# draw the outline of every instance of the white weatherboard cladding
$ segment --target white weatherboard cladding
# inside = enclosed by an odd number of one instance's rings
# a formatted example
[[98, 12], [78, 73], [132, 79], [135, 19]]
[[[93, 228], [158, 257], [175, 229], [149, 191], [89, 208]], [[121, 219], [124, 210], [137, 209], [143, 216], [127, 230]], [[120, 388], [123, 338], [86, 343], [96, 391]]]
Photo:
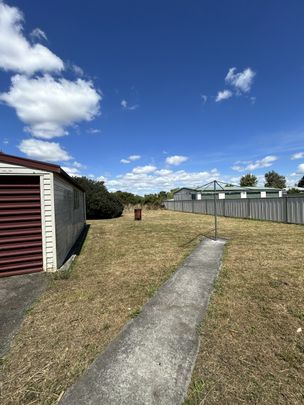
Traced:
[[29, 168], [22, 166], [9, 164], [4, 162], [0, 162], [0, 175], [31, 175], [40, 176], [41, 217], [42, 231], [43, 259], [43, 269], [46, 271], [55, 271], [57, 268], [56, 253], [55, 232], [54, 209], [53, 180], [53, 173], [45, 171]]
[[[54, 177], [54, 190], [55, 212], [56, 232], [57, 264], [58, 268], [62, 265], [72, 247], [82, 231], [85, 224], [85, 204], [84, 193], [70, 183], [55, 174]], [[75, 197], [79, 201], [79, 204], [75, 204]], [[78, 197], [73, 195], [78, 192]]]
[[247, 192], [245, 191], [246, 192], [242, 191], [241, 194], [241, 198], [247, 198]]
[[225, 199], [225, 193], [223, 192], [219, 192], [218, 197], [220, 199]]

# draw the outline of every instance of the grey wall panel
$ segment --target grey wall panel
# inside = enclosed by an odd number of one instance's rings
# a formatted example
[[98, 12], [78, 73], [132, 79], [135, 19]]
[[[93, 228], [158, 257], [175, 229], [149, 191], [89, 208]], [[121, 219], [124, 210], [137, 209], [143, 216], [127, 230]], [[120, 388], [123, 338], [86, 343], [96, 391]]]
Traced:
[[300, 197], [296, 197], [298, 198], [290, 198], [288, 199], [287, 210], [287, 219], [289, 223], [304, 224], [304, 198]]
[[[217, 215], [222, 216], [244, 218], [263, 220], [268, 220], [280, 222], [285, 222], [297, 224], [304, 224], [304, 197], [289, 197], [287, 198], [244, 199], [224, 200], [217, 200], [216, 205]], [[209, 199], [202, 199], [204, 200], [186, 201], [165, 201], [165, 207], [170, 210], [207, 214], [214, 215], [214, 201]]]

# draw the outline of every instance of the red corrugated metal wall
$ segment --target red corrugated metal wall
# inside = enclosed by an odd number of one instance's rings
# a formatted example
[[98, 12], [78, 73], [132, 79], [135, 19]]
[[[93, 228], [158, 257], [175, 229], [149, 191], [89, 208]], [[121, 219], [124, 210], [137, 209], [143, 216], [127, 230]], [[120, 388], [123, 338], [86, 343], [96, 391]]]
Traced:
[[42, 244], [41, 215], [40, 186], [40, 180], [39, 176], [13, 176], [9, 175], [5, 176], [1, 175], [0, 178], [0, 277], [42, 271], [43, 267]]

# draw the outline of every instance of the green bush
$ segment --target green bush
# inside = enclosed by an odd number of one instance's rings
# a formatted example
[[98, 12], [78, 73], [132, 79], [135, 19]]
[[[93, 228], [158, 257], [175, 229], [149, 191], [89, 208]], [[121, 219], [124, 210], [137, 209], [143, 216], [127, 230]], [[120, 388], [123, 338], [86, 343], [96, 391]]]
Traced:
[[123, 209], [123, 205], [117, 197], [113, 194], [109, 193], [104, 184], [104, 182], [100, 181], [93, 180], [86, 177], [75, 177], [74, 179], [78, 185], [84, 189], [86, 193], [86, 213], [88, 219], [102, 219], [115, 218], [121, 216]]

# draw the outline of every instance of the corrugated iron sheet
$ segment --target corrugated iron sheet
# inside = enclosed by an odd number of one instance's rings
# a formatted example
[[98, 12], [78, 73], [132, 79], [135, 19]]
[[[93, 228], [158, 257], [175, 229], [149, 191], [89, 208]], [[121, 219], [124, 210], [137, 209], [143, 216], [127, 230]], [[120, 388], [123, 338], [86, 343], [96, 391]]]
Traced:
[[[257, 198], [216, 200], [216, 206], [217, 214], [221, 216], [244, 218], [275, 221], [279, 222], [299, 224], [304, 224], [304, 197], [285, 197], [281, 198]], [[170, 210], [214, 215], [214, 201], [209, 199], [203, 199], [201, 200], [195, 200], [191, 201], [185, 200], [172, 201], [172, 200], [164, 202], [165, 207]]]

